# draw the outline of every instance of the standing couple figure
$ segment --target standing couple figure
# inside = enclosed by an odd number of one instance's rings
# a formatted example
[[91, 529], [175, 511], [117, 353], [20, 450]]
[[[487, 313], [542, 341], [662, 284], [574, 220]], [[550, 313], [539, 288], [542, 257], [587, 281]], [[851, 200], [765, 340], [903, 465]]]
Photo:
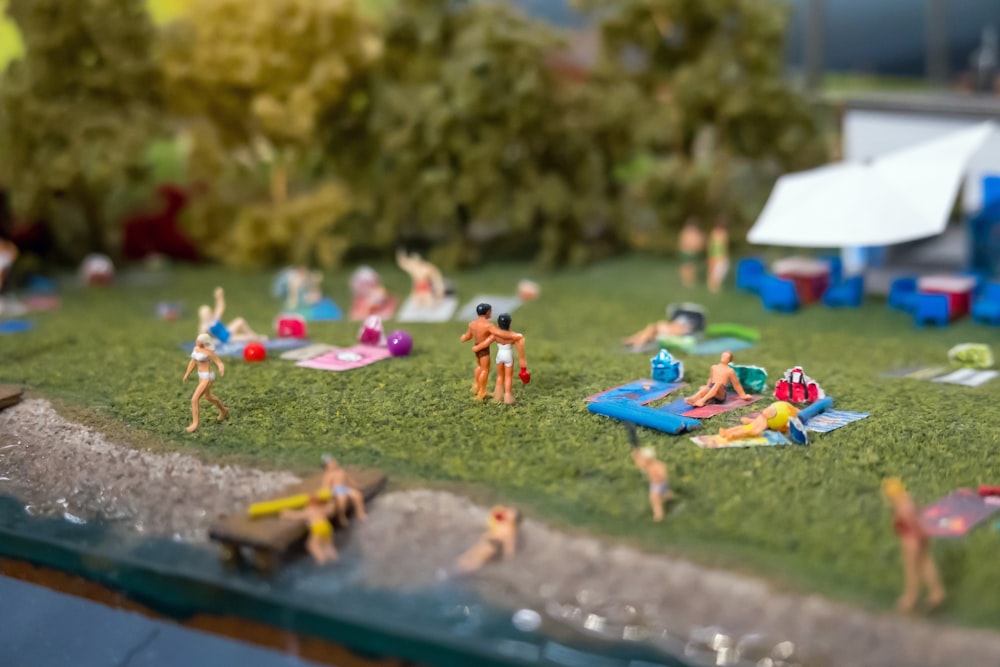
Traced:
[[517, 349], [521, 369], [519, 377], [526, 384], [530, 379], [526, 361], [523, 335], [510, 330], [511, 316], [505, 313], [498, 316], [496, 325], [491, 321], [492, 309], [489, 304], [481, 303], [476, 307], [477, 319], [469, 323], [468, 330], [459, 338], [462, 343], [473, 340], [473, 349], [477, 363], [471, 392], [475, 394], [477, 400], [481, 400], [489, 394], [487, 388], [490, 370], [490, 346], [495, 342], [497, 346], [496, 362], [497, 368], [497, 379], [493, 396], [496, 401], [503, 400], [507, 405], [515, 402], [512, 392], [514, 355], [513, 348]]

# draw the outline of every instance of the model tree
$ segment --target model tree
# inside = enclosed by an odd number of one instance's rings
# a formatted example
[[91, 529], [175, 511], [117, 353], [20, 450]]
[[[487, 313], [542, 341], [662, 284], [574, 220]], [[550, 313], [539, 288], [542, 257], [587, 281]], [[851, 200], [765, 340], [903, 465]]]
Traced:
[[631, 170], [630, 181], [652, 200], [664, 224], [676, 231], [688, 215], [713, 216], [721, 212], [737, 218], [751, 217], [757, 213], [740, 206], [758, 207], [761, 202], [732, 194], [735, 188], [745, 187], [747, 175], [812, 165], [824, 160], [825, 146], [808, 103], [786, 86], [781, 50], [787, 13], [779, 2], [764, 1], [748, 3], [735, 0], [620, 0], [615, 3], [579, 0], [584, 8], [601, 9], [600, 25], [603, 48], [600, 70], [623, 85], [635, 87], [645, 102], [634, 117], [633, 151], [644, 168]]
[[0, 179], [9, 189], [16, 216], [49, 221], [60, 250], [72, 260], [94, 250], [115, 254], [118, 233], [116, 216], [109, 210], [122, 191], [144, 180], [144, 155], [148, 142], [160, 126], [161, 115], [159, 78], [150, 51], [154, 31], [141, 0], [9, 0], [8, 13], [19, 29], [24, 45], [24, 54], [7, 68], [0, 79], [0, 145], [4, 150], [0, 165]]
[[373, 187], [376, 223], [365, 226], [367, 246], [384, 247], [396, 239], [433, 242], [435, 262], [446, 266], [477, 261], [487, 251], [527, 249], [547, 264], [581, 258], [588, 253], [585, 228], [599, 228], [608, 218], [606, 202], [609, 170], [585, 131], [588, 120], [581, 117], [582, 99], [557, 80], [548, 60], [563, 44], [555, 33], [498, 3], [453, 3], [446, 0], [400, 0], [387, 12], [385, 29], [386, 53], [363, 94], [365, 109], [359, 126], [357, 114], [337, 113], [331, 118], [329, 148], [341, 162], [341, 172], [357, 175], [356, 188]]
[[[316, 139], [319, 121], [350, 89], [353, 80], [380, 58], [381, 40], [356, 0], [269, 0], [260, 3], [241, 0], [192, 0], [182, 20], [165, 29], [161, 52], [171, 110], [190, 121], [189, 129], [198, 145], [194, 150], [212, 170], [199, 172], [197, 163], [192, 164], [193, 175], [211, 182], [213, 195], [202, 203], [198, 229], [210, 254], [247, 263], [311, 259], [290, 256], [292, 239], [311, 233], [305, 247], [327, 246], [328, 261], [334, 261], [333, 247], [343, 245], [328, 236], [337, 221], [321, 207], [290, 200], [314, 195], [326, 203], [336, 188], [318, 185], [325, 178]], [[223, 200], [235, 203], [249, 199], [250, 208], [236, 213]], [[260, 222], [262, 199], [270, 206], [271, 222]], [[225, 173], [238, 173], [242, 186], [226, 180]]]

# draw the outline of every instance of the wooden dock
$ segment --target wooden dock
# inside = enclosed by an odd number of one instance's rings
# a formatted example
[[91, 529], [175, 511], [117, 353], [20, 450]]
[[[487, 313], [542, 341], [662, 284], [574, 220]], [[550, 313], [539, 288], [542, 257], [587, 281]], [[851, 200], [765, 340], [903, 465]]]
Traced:
[[20, 402], [23, 396], [23, 390], [21, 387], [12, 385], [0, 385], [0, 410], [10, 407]]
[[[263, 572], [272, 572], [281, 561], [297, 550], [301, 549], [307, 534], [305, 522], [283, 519], [275, 515], [254, 518], [245, 511], [223, 517], [209, 528], [209, 537], [221, 545], [223, 559], [233, 564], [248, 563], [254, 568]], [[370, 469], [346, 468], [352, 479], [358, 486], [367, 502], [383, 490], [388, 479], [380, 470]], [[301, 494], [310, 494], [319, 490], [323, 475], [321, 471], [284, 490], [272, 499], [284, 498]], [[330, 519], [336, 524], [335, 516]], [[353, 515], [353, 507], [348, 511]]]

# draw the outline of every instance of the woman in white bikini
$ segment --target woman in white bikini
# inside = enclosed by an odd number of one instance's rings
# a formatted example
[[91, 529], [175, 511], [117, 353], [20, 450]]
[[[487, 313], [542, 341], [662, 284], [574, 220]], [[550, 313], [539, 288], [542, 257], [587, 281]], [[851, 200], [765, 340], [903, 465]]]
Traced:
[[219, 409], [219, 422], [225, 420], [228, 415], [229, 411], [217, 397], [212, 394], [211, 387], [215, 379], [215, 373], [210, 369], [213, 362], [218, 369], [220, 377], [224, 375], [224, 365], [214, 351], [214, 344], [211, 336], [204, 332], [197, 337], [195, 346], [191, 354], [191, 359], [182, 381], [186, 381], [191, 372], [197, 367], [199, 382], [191, 400], [192, 424], [185, 430], [190, 433], [196, 430], [199, 426], [200, 400], [203, 397]]
[[510, 331], [511, 321], [510, 314], [505, 313], [498, 316], [497, 323], [500, 331], [495, 331], [480, 343], [472, 347], [475, 352], [488, 348], [493, 342], [497, 343], [497, 354], [496, 358], [497, 380], [493, 399], [497, 401], [503, 400], [507, 405], [515, 402], [512, 392], [513, 376], [513, 355], [512, 346], [516, 346], [520, 362], [521, 374], [527, 374], [527, 366], [524, 348], [524, 336], [519, 333]]

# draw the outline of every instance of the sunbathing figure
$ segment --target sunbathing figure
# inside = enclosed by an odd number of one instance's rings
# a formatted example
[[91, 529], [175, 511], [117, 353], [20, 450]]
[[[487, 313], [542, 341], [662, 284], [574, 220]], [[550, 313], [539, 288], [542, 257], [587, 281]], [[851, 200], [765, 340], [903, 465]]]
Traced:
[[741, 418], [742, 425], [725, 429], [720, 427], [719, 436], [729, 440], [757, 437], [770, 430], [787, 433], [791, 427], [802, 428], [797, 421], [798, 409], [786, 402], [780, 401], [771, 404], [756, 416]]
[[742, 386], [735, 371], [730, 365], [733, 360], [733, 355], [731, 351], [722, 352], [719, 363], [712, 366], [707, 384], [701, 387], [696, 394], [684, 400], [688, 404], [697, 407], [702, 407], [710, 401], [725, 402], [728, 387], [730, 383], [740, 398], [749, 398]]
[[662, 320], [648, 325], [643, 329], [624, 339], [624, 344], [629, 345], [637, 352], [650, 342], [663, 338], [676, 337], [689, 335], [694, 332], [693, 328], [687, 320], [682, 318], [672, 321]]
[[215, 304], [215, 309], [203, 304], [199, 309], [199, 334], [211, 334], [222, 342], [235, 341], [268, 341], [267, 336], [261, 335], [252, 330], [244, 318], [239, 317], [224, 325], [222, 319], [226, 307], [223, 288], [217, 287], [214, 292]]
[[321, 565], [339, 559], [333, 540], [333, 527], [329, 520], [329, 516], [335, 511], [335, 503], [331, 501], [324, 502], [315, 496], [311, 496], [305, 508], [298, 510], [286, 510], [281, 513], [281, 519], [303, 521], [308, 527], [309, 533], [306, 542], [306, 548], [316, 563]]
[[333, 458], [327, 455], [323, 457], [324, 467], [324, 475], [322, 481], [322, 488], [329, 491], [336, 508], [338, 519], [342, 527], [349, 525], [347, 514], [349, 504], [353, 504], [358, 520], [366, 520], [365, 503], [363, 494], [344, 468]]
[[477, 570], [492, 560], [514, 555], [516, 550], [517, 532], [521, 517], [519, 512], [513, 508], [501, 506], [491, 508], [487, 531], [478, 542], [460, 557], [457, 562], [457, 569], [464, 573]]

